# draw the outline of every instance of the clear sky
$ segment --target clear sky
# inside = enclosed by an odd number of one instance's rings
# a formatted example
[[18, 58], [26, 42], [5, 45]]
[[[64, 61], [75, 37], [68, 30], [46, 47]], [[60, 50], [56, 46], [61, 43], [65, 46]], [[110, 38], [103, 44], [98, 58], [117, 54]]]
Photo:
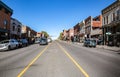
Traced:
[[34, 30], [38, 32], [43, 31], [47, 31], [49, 35], [54, 36], [53, 38], [57, 38], [58, 37], [60, 32], [62, 32], [63, 29], [67, 29], [72, 28], [79, 22], [80, 22], [85, 19], [89, 16], [93, 16], [94, 17], [100, 14], [101, 14], [101, 10], [105, 8], [107, 6], [114, 2], [116, 0], [1, 0], [6, 4], [11, 8], [12, 8], [14, 12], [12, 16], [14, 18], [18, 19], [21, 23], [30, 27]]

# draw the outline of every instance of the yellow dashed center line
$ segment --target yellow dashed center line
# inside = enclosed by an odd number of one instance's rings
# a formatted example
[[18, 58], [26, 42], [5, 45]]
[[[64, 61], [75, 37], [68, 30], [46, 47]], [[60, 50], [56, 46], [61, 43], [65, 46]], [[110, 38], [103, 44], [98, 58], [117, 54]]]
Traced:
[[50, 44], [44, 48], [32, 61], [19, 73], [17, 77], [21, 77], [31, 66], [41, 55], [45, 52], [50, 45]]
[[58, 42], [57, 44], [61, 49], [69, 58], [78, 68], [84, 75], [85, 77], [89, 77], [89, 76], [85, 71], [79, 64], [80, 63], [77, 63], [73, 57], [62, 47]]

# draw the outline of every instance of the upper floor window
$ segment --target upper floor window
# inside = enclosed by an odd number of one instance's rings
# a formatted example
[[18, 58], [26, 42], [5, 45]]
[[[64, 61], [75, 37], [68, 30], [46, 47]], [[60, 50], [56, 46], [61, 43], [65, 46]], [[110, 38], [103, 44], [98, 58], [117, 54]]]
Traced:
[[7, 23], [7, 20], [4, 20], [4, 24], [6, 27]]
[[113, 21], [115, 21], [115, 13], [113, 13]]
[[4, 27], [5, 30], [7, 27], [7, 23], [8, 23], [6, 19], [3, 21]]
[[120, 10], [117, 10], [117, 20], [120, 20]]
[[13, 26], [12, 30], [15, 31], [15, 26]]
[[107, 15], [106, 19], [107, 25], [108, 23], [108, 17]]
[[103, 22], [105, 25], [105, 16]]

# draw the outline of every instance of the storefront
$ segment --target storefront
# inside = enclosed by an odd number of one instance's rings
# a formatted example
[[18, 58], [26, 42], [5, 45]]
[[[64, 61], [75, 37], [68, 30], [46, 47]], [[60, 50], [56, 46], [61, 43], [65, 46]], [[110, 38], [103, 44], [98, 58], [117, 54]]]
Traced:
[[0, 41], [4, 40], [9, 39], [9, 31], [8, 30], [0, 29]]
[[110, 26], [106, 26], [103, 28], [104, 34], [104, 43], [105, 45], [114, 46], [120, 46], [120, 23], [118, 24], [111, 24], [111, 26], [109, 25]]

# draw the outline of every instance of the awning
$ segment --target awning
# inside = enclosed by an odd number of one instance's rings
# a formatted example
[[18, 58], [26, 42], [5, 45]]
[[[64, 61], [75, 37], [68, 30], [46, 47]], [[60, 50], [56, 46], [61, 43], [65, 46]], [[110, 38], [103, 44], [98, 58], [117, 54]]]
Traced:
[[9, 31], [10, 30], [2, 29], [0, 27], [0, 32], [4, 32], [8, 33]]
[[98, 35], [102, 34], [102, 30], [100, 29], [95, 29], [97, 30], [92, 30], [91, 33], [91, 35]]

